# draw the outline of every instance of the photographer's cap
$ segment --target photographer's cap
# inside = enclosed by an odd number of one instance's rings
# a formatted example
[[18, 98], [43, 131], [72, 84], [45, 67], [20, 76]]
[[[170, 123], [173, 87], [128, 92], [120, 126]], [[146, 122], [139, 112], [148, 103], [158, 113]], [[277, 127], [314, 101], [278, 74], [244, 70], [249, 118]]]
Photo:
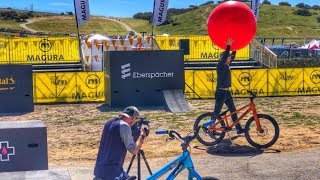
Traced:
[[128, 106], [130, 107], [125, 108], [122, 114], [120, 114], [129, 118], [134, 118], [132, 117], [139, 118], [140, 114], [138, 109], [137, 108], [133, 106]]

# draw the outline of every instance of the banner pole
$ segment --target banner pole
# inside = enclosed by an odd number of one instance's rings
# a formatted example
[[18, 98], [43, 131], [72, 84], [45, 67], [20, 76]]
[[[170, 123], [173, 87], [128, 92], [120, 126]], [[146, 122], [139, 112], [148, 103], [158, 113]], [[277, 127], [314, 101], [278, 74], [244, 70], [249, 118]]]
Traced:
[[152, 40], [151, 38], [151, 45], [153, 51], [154, 49], [154, 41], [153, 43], [154, 39], [154, 19], [155, 5], [155, 1], [157, 0], [154, 0], [153, 8], [152, 23], [152, 31], [151, 36]]
[[77, 14], [76, 5], [76, 1], [75, 3], [76, 0], [74, 0], [74, 9], [75, 13], [76, 25], [78, 37], [79, 39], [80, 35], [79, 28]]
[[83, 67], [83, 69], [85, 69], [84, 65], [84, 61], [82, 52], [81, 43], [80, 34], [78, 22], [77, 13], [76, 7], [76, 3], [75, 1], [77, 0], [74, 0], [74, 9], [75, 13], [73, 14], [75, 14], [76, 24], [77, 31], [78, 45], [80, 60], [81, 63]]

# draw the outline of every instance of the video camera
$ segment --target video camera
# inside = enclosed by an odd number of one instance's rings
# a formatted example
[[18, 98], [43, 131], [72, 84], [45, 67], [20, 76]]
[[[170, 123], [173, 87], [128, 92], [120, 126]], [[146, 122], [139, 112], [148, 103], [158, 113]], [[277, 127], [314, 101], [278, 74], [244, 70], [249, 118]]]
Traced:
[[[138, 119], [138, 122], [131, 127], [133, 139], [135, 143], [137, 141], [140, 135], [140, 130], [141, 132], [142, 125], [145, 125], [149, 127], [149, 123], [151, 122], [144, 117], [142, 117]], [[145, 132], [146, 132], [146, 136], [148, 136], [150, 132], [148, 128], [144, 128]]]

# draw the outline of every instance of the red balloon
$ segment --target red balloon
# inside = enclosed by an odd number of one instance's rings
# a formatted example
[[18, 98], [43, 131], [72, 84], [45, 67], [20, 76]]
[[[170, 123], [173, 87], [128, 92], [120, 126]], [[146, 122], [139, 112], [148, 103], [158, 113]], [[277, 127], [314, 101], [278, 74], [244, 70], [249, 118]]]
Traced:
[[256, 20], [254, 15], [252, 11], [248, 6], [241, 2], [237, 1], [228, 1], [218, 5], [218, 6], [214, 8], [210, 15], [208, 19], [207, 26], [208, 33], [213, 43], [222, 49], [226, 49], [226, 42], [229, 37], [233, 39], [233, 42], [231, 46], [232, 51], [241, 49], [248, 45], [252, 40], [256, 32]]

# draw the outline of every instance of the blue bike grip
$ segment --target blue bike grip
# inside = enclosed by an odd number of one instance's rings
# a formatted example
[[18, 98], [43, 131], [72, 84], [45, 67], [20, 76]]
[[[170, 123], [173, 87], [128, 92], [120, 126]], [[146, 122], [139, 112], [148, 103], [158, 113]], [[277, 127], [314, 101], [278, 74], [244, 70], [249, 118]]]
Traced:
[[155, 134], [167, 134], [169, 132], [166, 130], [156, 130]]

